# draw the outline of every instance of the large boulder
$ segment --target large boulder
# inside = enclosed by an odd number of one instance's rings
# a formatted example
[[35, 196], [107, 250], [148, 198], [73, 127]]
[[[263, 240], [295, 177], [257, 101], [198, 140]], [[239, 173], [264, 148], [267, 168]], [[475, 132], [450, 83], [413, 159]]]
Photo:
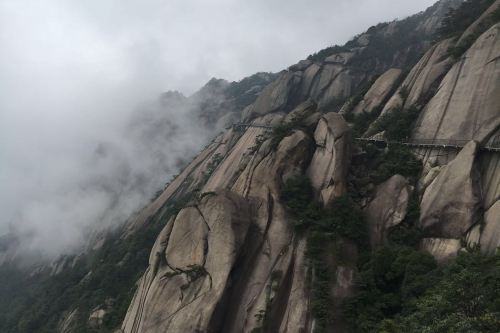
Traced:
[[314, 138], [316, 143], [316, 149], [309, 167], [307, 173], [313, 187], [318, 194], [320, 200], [325, 206], [330, 204], [334, 198], [338, 197], [344, 194], [346, 190], [346, 178], [350, 162], [351, 155], [352, 135], [350, 128], [344, 120], [342, 116], [336, 113], [327, 113], [319, 121], [314, 134]]
[[160, 235], [153, 249], [150, 260], [150, 265], [142, 279], [127, 313], [122, 329], [125, 333], [134, 332], [194, 332], [219, 331], [215, 319], [224, 306], [223, 297], [230, 285], [230, 275], [244, 244], [252, 215], [247, 201], [234, 193], [223, 191], [224, 192], [204, 196], [200, 202], [191, 207], [184, 208], [173, 221], [169, 222]]
[[311, 88], [312, 85], [314, 81], [321, 69], [321, 66], [317, 64], [313, 64], [303, 71], [302, 80], [300, 86], [300, 87], [296, 95], [297, 95], [297, 100], [302, 101], [308, 98]]
[[324, 92], [329, 86], [332, 82], [341, 72], [345, 70], [343, 66], [339, 64], [327, 64], [322, 66], [317, 78], [314, 83], [311, 89], [310, 95], [314, 100], [318, 100]]
[[357, 105], [355, 107], [352, 112], [355, 114], [366, 112], [370, 113], [380, 106], [389, 94], [400, 76], [402, 71], [399, 69], [392, 68], [380, 76], [373, 84], [365, 95], [362, 101]]
[[281, 110], [287, 105], [292, 90], [301, 80], [300, 72], [282, 71], [277, 79], [264, 88], [255, 102], [249, 107], [249, 111], [246, 111], [246, 120], [252, 119], [256, 116], [260, 116]]
[[479, 174], [475, 167], [474, 161], [478, 147], [476, 141], [471, 141], [463, 148], [454, 160], [440, 170], [439, 174], [434, 180], [426, 189], [422, 198], [420, 224], [425, 230], [427, 234], [435, 237], [452, 238], [459, 239], [475, 224], [482, 218], [480, 214], [481, 200], [479, 185]]
[[403, 221], [406, 215], [408, 203], [413, 189], [406, 178], [400, 175], [394, 175], [383, 183], [377, 186], [374, 198], [368, 205], [364, 211], [368, 225], [371, 247], [376, 247], [384, 244], [386, 240], [388, 230], [392, 227], [397, 225]]
[[352, 71], [340, 63], [325, 63], [315, 75], [314, 79], [308, 93], [308, 97], [318, 103], [318, 107], [323, 110], [327, 110], [334, 106], [339, 106], [347, 98], [351, 95], [355, 87], [365, 78], [365, 74], [358, 72]]

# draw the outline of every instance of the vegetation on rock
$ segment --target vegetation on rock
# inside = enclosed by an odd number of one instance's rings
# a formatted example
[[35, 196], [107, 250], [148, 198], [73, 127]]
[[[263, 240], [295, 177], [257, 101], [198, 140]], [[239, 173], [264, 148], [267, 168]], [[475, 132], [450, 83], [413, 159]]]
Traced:
[[[466, 0], [457, 8], [451, 8], [444, 19], [442, 24], [437, 33], [437, 38], [442, 39], [454, 37], [458, 37], [465, 32], [467, 28], [483, 14], [485, 10], [493, 4], [496, 0]], [[460, 58], [472, 45], [476, 41], [478, 37], [492, 26], [500, 21], [500, 8], [493, 12], [476, 26], [470, 34], [464, 38], [458, 43], [448, 49], [448, 55], [455, 59]]]
[[420, 111], [417, 107], [413, 106], [411, 108], [405, 109], [400, 108], [392, 110], [383, 115], [373, 123], [371, 132], [378, 133], [383, 131], [386, 139], [390, 141], [402, 141], [409, 140], [413, 126], [419, 115]]
[[[119, 232], [109, 235], [101, 248], [75, 259], [74, 265], [67, 267], [58, 274], [52, 276], [47, 272], [26, 276], [24, 272], [15, 267], [4, 265], [0, 266], [0, 279], [3, 283], [0, 287], [0, 306], [3, 310], [0, 316], [0, 331], [7, 333], [56, 332], [61, 319], [61, 314], [68, 314], [75, 309], [77, 310], [72, 327], [75, 332], [103, 333], [112, 332], [121, 325], [136, 288], [136, 284], [148, 265], [149, 254], [158, 234], [167, 222], [186, 201], [181, 199], [160, 211], [145, 227], [126, 238], [121, 238]], [[106, 310], [102, 327], [89, 327], [88, 322], [90, 312], [100, 307]], [[192, 269], [194, 275], [198, 270]]]
[[289, 179], [282, 190], [282, 200], [291, 216], [296, 231], [307, 235], [307, 243], [306, 256], [311, 267], [309, 279], [310, 283], [311, 312], [316, 320], [315, 332], [325, 332], [332, 321], [332, 304], [331, 285], [335, 270], [331, 263], [331, 257], [334, 253], [335, 244], [341, 237], [353, 240], [362, 248], [367, 244], [367, 229], [362, 213], [353, 201], [347, 196], [337, 198], [330, 207], [324, 208], [314, 200], [314, 192], [308, 178], [304, 176]]
[[307, 130], [304, 125], [304, 117], [295, 117], [287, 122], [283, 122], [278, 125], [274, 127], [270, 135], [271, 141], [271, 147], [275, 150], [278, 146], [281, 141], [286, 137], [292, 134], [293, 131], [298, 129]]
[[451, 7], [443, 20], [441, 25], [436, 33], [436, 38], [440, 40], [461, 35], [467, 28], [483, 14], [485, 10], [493, 4], [495, 0], [465, 0], [459, 7], [455, 8]]
[[431, 333], [448, 332], [467, 333], [474, 332], [489, 333], [500, 332], [500, 254], [489, 257], [480, 253], [477, 248], [460, 253], [455, 260], [439, 268], [430, 256], [401, 245], [390, 245], [379, 250], [361, 268], [359, 284], [362, 288], [360, 293], [345, 306], [356, 332], [400, 333], [404, 332], [415, 333], [427, 332]]
[[367, 236], [366, 231], [366, 226], [361, 212], [347, 195], [335, 199], [331, 206], [324, 208], [318, 202], [314, 200], [314, 195], [312, 187], [308, 178], [304, 176], [299, 176], [288, 180], [282, 190], [282, 200], [285, 205], [292, 216], [295, 229], [300, 232], [319, 232], [328, 236], [333, 240], [337, 237], [344, 237], [352, 240], [361, 245], [364, 244]]

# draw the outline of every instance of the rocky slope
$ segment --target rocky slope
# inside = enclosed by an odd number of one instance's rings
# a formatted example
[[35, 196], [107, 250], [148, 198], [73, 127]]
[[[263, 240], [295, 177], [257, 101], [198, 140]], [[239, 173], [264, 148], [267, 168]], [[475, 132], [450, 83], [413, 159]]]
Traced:
[[[432, 148], [415, 151], [425, 165], [418, 193], [421, 203], [420, 225], [426, 235], [420, 246], [441, 261], [454, 257], [466, 241], [480, 243], [483, 251], [491, 253], [500, 243], [499, 183], [498, 154], [480, 151], [479, 147], [497, 136], [500, 117], [500, 43], [497, 36], [500, 27], [497, 23], [481, 34], [460, 59], [453, 59], [447, 52], [458, 39], [446, 39], [432, 46], [401, 81], [402, 70], [380, 60], [369, 71], [360, 71], [350, 66], [369, 44], [372, 37], [369, 33], [360, 36], [353, 43], [356, 47], [330, 55], [321, 62], [305, 60], [281, 73], [242, 114], [242, 122], [274, 126], [300, 119], [304, 123], [278, 140], [261, 128], [249, 128], [240, 133], [232, 129], [217, 138], [167, 189], [153, 206], [161, 207], [168, 199], [199, 188], [202, 198], [195, 199], [166, 226], [152, 252], [148, 272], [143, 276], [122, 328], [124, 332], [197, 331], [250, 332], [261, 327], [260, 316], [263, 311], [272, 314], [272, 323], [266, 329], [273, 332], [314, 332], [315, 318], [311, 316], [307, 280], [312, 266], [305, 264], [305, 238], [293, 231], [280, 192], [287, 180], [305, 173], [310, 179], [318, 200], [326, 207], [347, 191], [347, 177], [352, 151], [356, 149], [349, 126], [337, 112], [362, 82], [378, 71], [382, 73], [357, 104], [341, 108], [346, 113], [369, 113], [380, 107], [381, 114], [404, 111], [412, 106], [422, 109], [412, 136], [416, 139], [449, 139], [471, 141], [458, 153]], [[387, 230], [404, 221], [410, 196], [414, 190], [405, 177], [396, 175], [377, 187], [373, 194], [364, 200], [372, 247], [385, 243]], [[332, 285], [339, 299], [349, 294], [338, 289], [350, 290], [354, 281], [352, 268], [337, 265], [337, 278]], [[390, 36], [398, 27], [392, 22], [376, 33]], [[224, 223], [232, 229], [220, 239], [218, 223]], [[430, 18], [423, 22], [422, 31], [433, 31]], [[206, 168], [218, 155], [222, 159], [212, 171]], [[212, 210], [226, 201], [231, 202], [226, 211]], [[193, 267], [203, 272], [196, 279], [190, 278]], [[243, 216], [234, 216], [234, 209], [248, 212]], [[173, 232], [182, 223], [182, 232]]]
[[[257, 77], [260, 87], [228, 90], [227, 82], [213, 80], [198, 96], [215, 91], [240, 91], [221, 104], [219, 99], [211, 100], [210, 112], [201, 116], [206, 122], [222, 119], [221, 124], [236, 122], [270, 127], [230, 127], [216, 137], [170, 182], [156, 199], [130, 220], [120, 232], [119, 241], [124, 242], [153, 229], [155, 242], [149, 254], [148, 267], [139, 280], [119, 332], [353, 332], [352, 324], [345, 315], [345, 301], [360, 293], [365, 285], [358, 283], [365, 259], [388, 244], [395, 230], [419, 231], [415, 247], [418, 253], [430, 253], [439, 263], [447, 263], [467, 248], [479, 244], [484, 253], [493, 254], [500, 243], [500, 182], [499, 153], [483, 150], [484, 146], [495, 146], [500, 140], [500, 22], [492, 16], [500, 5], [499, 0], [486, 2], [485, 14], [477, 16], [464, 30], [432, 42], [447, 10], [459, 1], [441, 1], [424, 12], [404, 20], [375, 26], [346, 44], [325, 49], [277, 74]], [[390, 140], [459, 140], [460, 149], [433, 147], [404, 149], [361, 144], [355, 137], [373, 135]], [[315, 205], [301, 206], [298, 213], [285, 195], [292, 181], [306, 178]], [[113, 306], [111, 301], [96, 306], [89, 318], [94, 330], [104, 329], [106, 314]], [[59, 331], [69, 331], [76, 309], [70, 306], [60, 320]], [[362, 215], [366, 231], [348, 229], [348, 223], [358, 218], [354, 211]], [[335, 229], [325, 229], [322, 213], [335, 222]], [[394, 134], [396, 129], [408, 127], [403, 137]], [[351, 206], [341, 206], [347, 197]], [[310, 216], [318, 217], [318, 221], [309, 222]]]

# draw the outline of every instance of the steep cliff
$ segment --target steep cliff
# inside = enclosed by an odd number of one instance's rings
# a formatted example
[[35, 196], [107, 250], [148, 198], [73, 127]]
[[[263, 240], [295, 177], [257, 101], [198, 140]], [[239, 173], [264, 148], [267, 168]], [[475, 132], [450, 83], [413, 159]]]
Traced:
[[[412, 107], [421, 110], [412, 135], [413, 140], [473, 140], [458, 153], [432, 147], [414, 150], [426, 167], [419, 183], [420, 194], [412, 194], [414, 188], [404, 176], [396, 175], [365, 194], [361, 200], [367, 220], [372, 248], [386, 244], [389, 232], [407, 221], [410, 198], [417, 198], [421, 211], [418, 225], [422, 228], [421, 249], [433, 254], [438, 261], [445, 261], [457, 255], [468, 233], [484, 219], [486, 225], [475, 233], [475, 242], [484, 244], [483, 251], [491, 253], [498, 243], [496, 225], [500, 222], [497, 207], [499, 185], [496, 164], [496, 154], [479, 150], [496, 133], [500, 114], [500, 96], [498, 24], [482, 32], [461, 58], [455, 60], [449, 52], [457, 40], [448, 38], [433, 45], [400, 81], [402, 69], [389, 69], [394, 63], [380, 61], [377, 65], [360, 72], [351, 67], [379, 33], [390, 35], [399, 27], [391, 23], [375, 33], [362, 35], [353, 42], [361, 49], [343, 49], [324, 58], [322, 63], [314, 62], [315, 57], [293, 66], [281, 73], [243, 113], [241, 121], [272, 126], [282, 130], [269, 133], [264, 129], [251, 127], [239, 134], [233, 130], [226, 134], [225, 142], [234, 142], [205, 184], [195, 182], [201, 189], [200, 193], [213, 193], [218, 197], [229, 191], [251, 203], [249, 229], [241, 254], [239, 249], [232, 250], [233, 255], [241, 257], [237, 260], [220, 258], [220, 262], [235, 266], [222, 286], [218, 284], [205, 292], [224, 295], [210, 298], [210, 303], [193, 311], [202, 311], [198, 316], [182, 319], [184, 296], [176, 296], [180, 289], [167, 291], [174, 278], [163, 274], [161, 287], [143, 288], [145, 281], [151, 280], [150, 271], [144, 276], [123, 326], [124, 332], [151, 332], [175, 327], [177, 321], [189, 331], [207, 331], [248, 332], [256, 330], [290, 332], [316, 331], [322, 324], [311, 306], [315, 301], [306, 282], [318, 268], [305, 264], [307, 238], [294, 231], [280, 193], [289, 178], [303, 174], [309, 177], [317, 199], [326, 207], [347, 192], [351, 151], [357, 149], [352, 142], [352, 133], [342, 117], [334, 112], [316, 116], [317, 112], [337, 111], [348, 98], [377, 72], [384, 72], [372, 84], [356, 104], [342, 107], [342, 113], [360, 115], [373, 112], [383, 114], [404, 113]], [[337, 302], [353, 292], [345, 294], [338, 291], [354, 289], [355, 265], [346, 271], [346, 267], [333, 263], [340, 259], [335, 255], [330, 259], [338, 275], [330, 280]], [[185, 293], [202, 302], [205, 298], [204, 290], [196, 285], [186, 287]], [[342, 318], [321, 328], [343, 331]], [[176, 269], [169, 266], [169, 252], [164, 250], [157, 255], [164, 257], [164, 269]], [[175, 309], [164, 321], [148, 315], [163, 312], [166, 317], [171, 306]], [[190, 253], [191, 245], [186, 243], [175, 246], [183, 253]], [[167, 244], [176, 244], [177, 240], [170, 238]], [[308, 99], [309, 106], [299, 105]], [[194, 170], [190, 174], [207, 173]], [[206, 258], [212, 250], [208, 246]]]
[[[193, 98], [212, 96], [200, 118], [218, 128], [237, 122], [215, 137], [154, 200], [100, 246], [112, 255], [100, 257], [99, 246], [94, 254], [100, 260], [118, 259], [107, 272], [142, 261], [148, 267], [126, 276], [134, 294], [131, 300], [117, 291], [108, 297], [81, 298], [77, 304], [69, 304], [57, 318], [59, 331], [77, 331], [85, 322], [92, 332], [116, 329], [122, 333], [170, 332], [421, 332], [434, 325], [417, 316], [439, 307], [427, 296], [468, 280], [470, 273], [454, 280], [458, 267], [476, 264], [489, 273], [492, 264], [474, 249], [478, 244], [483, 253], [493, 255], [500, 244], [500, 152], [485, 147], [498, 148], [500, 133], [500, 44], [499, 1], [481, 1], [480, 10], [469, 18], [467, 25], [456, 31], [441, 23], [449, 8], [459, 5], [460, 1], [440, 1], [428, 10], [404, 20], [376, 25], [343, 46], [329, 47], [275, 75], [261, 73], [238, 86], [214, 79]], [[452, 302], [439, 313], [448, 320], [441, 324], [455, 332], [497, 332], [499, 328], [495, 302], [491, 300], [476, 313], [454, 318], [459, 302]], [[75, 276], [76, 293], [91, 290], [102, 266], [98, 263]], [[484, 329], [474, 330], [464, 324], [465, 316]], [[495, 289], [496, 272], [482, 284]], [[372, 144], [357, 139], [374, 135], [380, 140]], [[494, 296], [477, 289], [479, 302]], [[467, 11], [461, 8], [447, 15], [447, 21]], [[64, 276], [67, 259], [53, 275]], [[149, 239], [147, 261], [141, 236]], [[131, 247], [116, 248], [130, 242]]]

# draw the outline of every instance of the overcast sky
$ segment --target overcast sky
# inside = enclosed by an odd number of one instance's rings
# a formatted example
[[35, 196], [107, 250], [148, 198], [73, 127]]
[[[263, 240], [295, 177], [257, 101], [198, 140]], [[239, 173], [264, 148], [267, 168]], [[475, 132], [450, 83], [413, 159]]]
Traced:
[[[151, 178], [147, 187], [121, 203], [131, 210], [144, 203], [144, 191], [150, 191], [153, 182], [165, 181], [175, 164], [175, 159], [183, 152], [165, 145], [165, 156], [174, 156], [173, 160], [166, 162], [171, 168], [162, 169], [147, 160], [144, 143], [136, 145], [131, 137], [123, 138], [123, 129], [130, 121], [131, 113], [139, 104], [152, 100], [163, 90], [179, 90], [186, 94], [192, 93], [212, 77], [236, 80], [259, 71], [278, 71], [329, 45], [342, 43], [376, 23], [404, 17], [428, 8], [435, 0], [232, 0], [0, 0], [0, 212], [0, 235], [12, 223], [23, 230], [42, 234], [33, 246], [51, 246], [50, 253], [64, 250], [79, 240], [82, 228], [97, 222], [113, 200], [99, 190], [87, 190], [100, 179], [104, 183], [116, 183], [116, 167]], [[89, 164], [97, 146], [104, 144], [120, 152], [118, 157], [106, 157], [100, 166]], [[183, 141], [182, 149], [195, 150], [204, 138], [192, 139], [186, 135], [197, 128], [187, 128], [183, 136], [170, 141]], [[181, 126], [191, 126], [179, 112], [171, 114]], [[119, 166], [112, 164], [116, 159], [121, 161]]]

